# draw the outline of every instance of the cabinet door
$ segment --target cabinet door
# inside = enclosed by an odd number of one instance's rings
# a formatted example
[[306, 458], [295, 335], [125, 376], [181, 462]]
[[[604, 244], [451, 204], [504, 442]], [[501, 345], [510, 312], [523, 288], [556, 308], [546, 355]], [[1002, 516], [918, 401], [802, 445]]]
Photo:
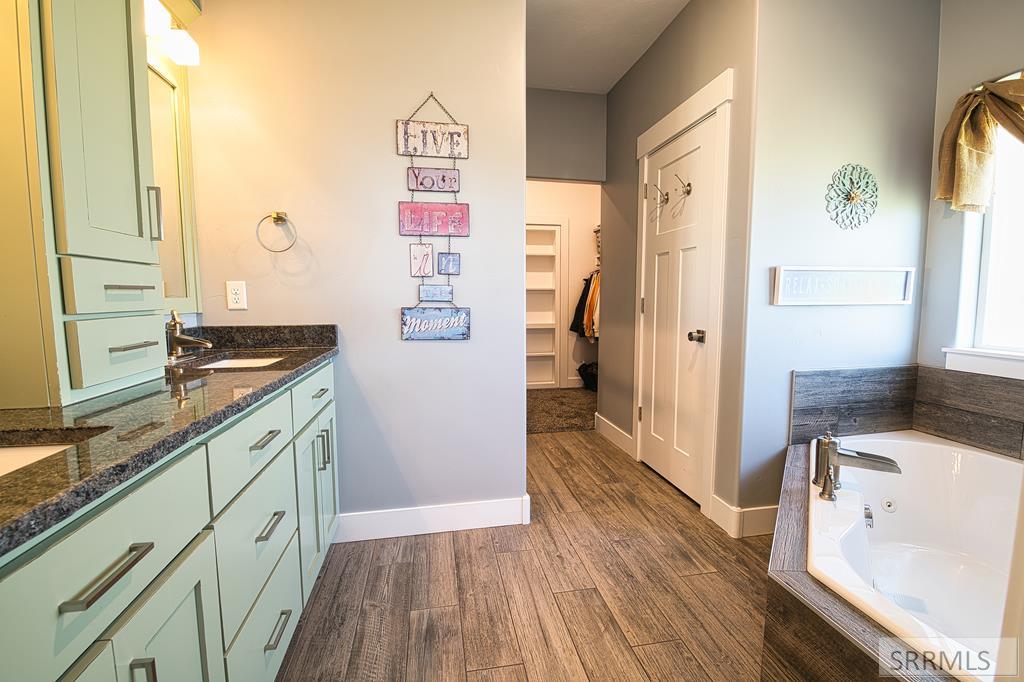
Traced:
[[324, 559], [322, 535], [319, 519], [319, 478], [316, 473], [319, 460], [319, 443], [317, 425], [314, 421], [296, 437], [294, 448], [299, 530], [299, 551], [301, 567], [303, 602], [307, 601]]
[[320, 413], [317, 421], [318, 425], [320, 457], [317, 468], [318, 488], [320, 495], [319, 513], [321, 533], [324, 539], [324, 552], [328, 549], [333, 539], [339, 512], [338, 485], [336, 473], [337, 468], [335, 420], [335, 410], [333, 402]]
[[212, 531], [202, 532], [140, 596], [112, 626], [107, 637], [112, 642], [118, 680], [140, 681], [204, 680], [210, 682], [223, 682], [225, 677], [214, 542]]
[[119, 260], [152, 263], [158, 262], [157, 240], [161, 239], [161, 195], [154, 183], [148, 99], [148, 82], [142, 0], [43, 0], [46, 83], [46, 103], [57, 244], [58, 253], [101, 257]]

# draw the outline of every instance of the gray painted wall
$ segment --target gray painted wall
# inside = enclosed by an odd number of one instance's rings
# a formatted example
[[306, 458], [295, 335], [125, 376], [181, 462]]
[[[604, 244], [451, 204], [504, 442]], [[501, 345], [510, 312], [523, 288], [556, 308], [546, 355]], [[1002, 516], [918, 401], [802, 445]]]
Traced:
[[[741, 456], [736, 491], [725, 488], [731, 481], [718, 481], [718, 494], [731, 504], [744, 507], [776, 504], [781, 484], [793, 369], [898, 365], [915, 361], [918, 306], [777, 307], [769, 305], [770, 268], [775, 265], [922, 265], [931, 173], [935, 91], [938, 51], [939, 5], [933, 0], [862, 0], [853, 12], [847, 3], [812, 0], [774, 0], [760, 3], [758, 15], [758, 68]], [[831, 223], [824, 212], [824, 195], [834, 169], [849, 161], [864, 164], [876, 174], [880, 189], [880, 206], [872, 221], [858, 230], [844, 231]]]
[[735, 463], [739, 432], [740, 362], [748, 209], [755, 40], [756, 1], [752, 0], [692, 0], [608, 95], [608, 147], [607, 178], [602, 191], [602, 287], [601, 340], [599, 346], [600, 384], [598, 407], [600, 414], [628, 433], [632, 431], [638, 168], [635, 138], [730, 66], [735, 69], [735, 100], [733, 105], [727, 234], [727, 274], [723, 354], [732, 360], [723, 362], [719, 449], [734, 453], [729, 460]]
[[[934, 122], [935, 159], [938, 140], [957, 99], [979, 82], [1024, 67], [1024, 51], [1020, 34], [1024, 23], [1024, 3], [1019, 0], [943, 0], [941, 4], [940, 44]], [[945, 359], [940, 348], [955, 345], [959, 341], [970, 343], [969, 335], [957, 340], [956, 328], [961, 268], [965, 247], [964, 240], [966, 226], [967, 251], [977, 247], [977, 225], [969, 223], [965, 226], [965, 215], [951, 211], [945, 202], [932, 201], [930, 205], [918, 361], [924, 365], [944, 366]], [[931, 197], [933, 196], [937, 171], [933, 168]]]
[[606, 99], [604, 95], [528, 88], [526, 92], [526, 171], [529, 178], [592, 181], [605, 181], [606, 141]]
[[[305, 0], [301, 7], [269, 0], [218, 0], [190, 27], [203, 50], [203, 67], [192, 71], [192, 109], [205, 324], [338, 323], [341, 353], [335, 364], [342, 511], [351, 512], [519, 497], [525, 493], [525, 74], [525, 2], [450, 1], [443, 12], [427, 11], [416, 0]], [[473, 205], [473, 236], [458, 242], [464, 270], [454, 283], [458, 304], [472, 308], [472, 338], [465, 342], [401, 342], [399, 308], [416, 302], [416, 281], [408, 276], [408, 238], [398, 237], [396, 203], [409, 197], [405, 179], [409, 159], [395, 154], [395, 119], [408, 116], [431, 89], [472, 132], [470, 158], [459, 162], [464, 186], [459, 199]], [[287, 210], [297, 227], [298, 243], [287, 252], [272, 255], [258, 246], [252, 232], [256, 221], [271, 210]], [[458, 35], [458, 60], [434, 60], [424, 69], [423, 36]], [[226, 311], [223, 292], [225, 279], [248, 280], [248, 311]], [[435, 120], [444, 113], [428, 104], [420, 115]]]

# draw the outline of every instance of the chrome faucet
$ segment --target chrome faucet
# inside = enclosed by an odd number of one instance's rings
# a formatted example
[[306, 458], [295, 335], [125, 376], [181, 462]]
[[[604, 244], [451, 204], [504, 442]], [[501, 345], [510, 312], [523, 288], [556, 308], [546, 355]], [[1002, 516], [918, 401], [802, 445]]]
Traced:
[[831, 432], [827, 431], [825, 435], [814, 440], [815, 456], [815, 468], [812, 484], [821, 487], [820, 498], [829, 501], [836, 501], [835, 490], [840, 489], [840, 465], [898, 474], [903, 473], [896, 461], [884, 456], [842, 448], [840, 439], [833, 437]]
[[186, 348], [202, 348], [209, 349], [213, 347], [212, 343], [206, 340], [200, 339], [183, 334], [184, 323], [180, 318], [176, 310], [171, 310], [171, 318], [165, 325], [167, 336], [168, 357], [169, 363], [173, 363], [182, 357]]

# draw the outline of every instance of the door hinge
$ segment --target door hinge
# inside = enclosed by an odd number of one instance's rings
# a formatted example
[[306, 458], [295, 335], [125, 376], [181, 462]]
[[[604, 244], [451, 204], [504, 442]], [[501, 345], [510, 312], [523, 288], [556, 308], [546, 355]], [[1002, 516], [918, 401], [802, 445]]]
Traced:
[[638, 406], [638, 422], [642, 422], [642, 417], [643, 413], [642, 410], [642, 406]]
[[640, 301], [640, 313], [644, 315], [645, 309], [645, 299], [643, 296]]
[[644, 195], [643, 193], [644, 199], [648, 199], [648, 187], [647, 183], [644, 183], [643, 189]]

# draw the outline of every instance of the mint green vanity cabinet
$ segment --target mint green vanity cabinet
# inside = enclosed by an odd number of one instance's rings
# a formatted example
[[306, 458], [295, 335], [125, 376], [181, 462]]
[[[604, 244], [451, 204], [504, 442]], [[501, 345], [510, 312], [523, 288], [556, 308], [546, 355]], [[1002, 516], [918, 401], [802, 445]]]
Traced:
[[55, 679], [69, 667], [180, 552], [209, 520], [206, 460], [201, 447], [184, 455], [27, 563], [0, 580], [0, 612], [6, 616], [0, 635], [1, 678], [15, 680]]
[[166, 362], [166, 347], [163, 314], [159, 314], [69, 321], [65, 323], [71, 384], [75, 388], [84, 388], [151, 370], [160, 369]]
[[143, 0], [41, 0], [43, 58], [48, 145], [57, 252], [145, 263], [158, 263], [158, 240], [162, 239], [161, 194], [153, 179], [145, 34], [143, 26]]
[[234, 639], [229, 645], [225, 653], [226, 667], [229, 679], [233, 682], [274, 682], [295, 629], [303, 607], [297, 534], [293, 532], [288, 545]]
[[68, 315], [162, 310], [164, 305], [163, 286], [160, 267], [154, 265], [112, 261], [89, 258], [65, 256], [59, 259], [60, 263], [64, 309]]
[[290, 392], [286, 391], [274, 398], [265, 400], [265, 404], [258, 405], [243, 418], [210, 440], [207, 445], [209, 462], [212, 510], [214, 515], [219, 514], [244, 486], [279, 453], [291, 439], [293, 435]]
[[213, 522], [217, 548], [218, 572], [220, 579], [222, 622], [226, 642], [233, 638], [252, 603], [272, 571], [297, 526], [294, 472], [290, 452], [286, 450], [268, 465]]
[[294, 448], [295, 471], [297, 491], [299, 537], [299, 551], [301, 567], [303, 602], [307, 600], [324, 561], [327, 547], [320, 523], [320, 493], [321, 481], [318, 471], [320, 459], [319, 446], [321, 440], [317, 422], [313, 421], [303, 429], [295, 439]]
[[317, 417], [317, 429], [320, 436], [320, 459], [317, 469], [319, 500], [319, 522], [321, 534], [328, 548], [333, 540], [338, 520], [339, 506], [336, 451], [335, 406], [332, 400]]
[[110, 642], [105, 640], [101, 640], [94, 643], [71, 668], [60, 677], [58, 682], [117, 682], [113, 649]]
[[222, 637], [219, 620], [217, 568], [213, 537], [211, 531], [203, 531], [194, 540], [117, 620], [103, 637], [112, 643], [118, 680], [144, 680], [224, 682], [225, 673], [220, 654]]
[[312, 419], [329, 403], [333, 401], [334, 395], [334, 386], [333, 363], [327, 363], [307, 377], [299, 381], [292, 389], [292, 409], [294, 428], [298, 430]]

